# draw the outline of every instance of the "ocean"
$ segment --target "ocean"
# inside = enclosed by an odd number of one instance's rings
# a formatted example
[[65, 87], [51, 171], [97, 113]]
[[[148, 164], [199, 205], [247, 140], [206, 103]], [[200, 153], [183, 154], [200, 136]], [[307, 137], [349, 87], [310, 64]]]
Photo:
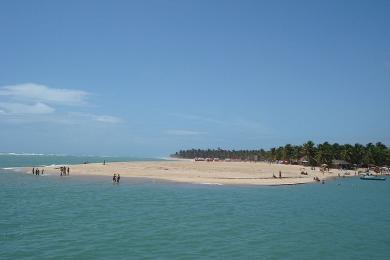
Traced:
[[73, 155], [39, 154], [32, 154], [0, 153], [0, 168], [9, 168], [26, 166], [37, 167], [53, 165], [79, 164], [86, 163], [97, 163], [106, 161], [107, 162], [116, 162], [139, 161], [152, 161], [161, 160], [163, 159], [149, 158], [123, 157], [101, 156], [88, 155], [78, 156]]
[[[0, 217], [0, 259], [159, 259], [350, 259], [390, 259], [390, 181], [363, 181], [354, 177], [337, 179], [321, 184], [270, 187], [258, 186], [221, 186], [180, 184], [139, 179], [122, 179], [119, 185], [112, 184], [111, 180], [104, 177], [83, 177], [35, 176], [5, 169], [18, 166], [64, 164], [73, 158], [71, 162], [84, 162], [86, 157], [54, 158], [55, 160], [36, 155], [6, 155], [17, 157], [4, 160], [0, 154]], [[88, 158], [90, 162], [101, 161], [102, 157]], [[112, 157], [109, 161], [117, 161]]]

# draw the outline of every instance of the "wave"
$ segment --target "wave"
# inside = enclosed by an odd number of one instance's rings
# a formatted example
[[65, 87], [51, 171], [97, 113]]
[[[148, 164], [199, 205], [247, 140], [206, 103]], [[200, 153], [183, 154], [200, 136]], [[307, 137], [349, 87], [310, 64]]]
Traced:
[[[59, 164], [42, 165], [42, 167], [57, 167], [60, 166]], [[61, 166], [63, 166], [61, 165]]]
[[2, 155], [6, 155], [21, 156], [45, 156], [45, 154], [35, 153], [0, 153], [0, 157]]
[[23, 172], [23, 169], [20, 167], [4, 167], [0, 168], [0, 170], [4, 171], [19, 172]]
[[57, 164], [43, 165], [39, 165], [38, 168], [40, 167], [47, 168], [54, 168], [66, 166], [70, 166], [72, 164], [63, 163], [65, 164]]
[[0, 156], [44, 156], [49, 156], [68, 157], [89, 157], [94, 158], [92, 157], [103, 158], [122, 158], [139, 159], [138, 157], [124, 156], [104, 155], [87, 155], [81, 154], [83, 155], [62, 154], [48, 153], [50, 154], [38, 153], [23, 153], [5, 152], [0, 152]]
[[36, 156], [52, 156], [65, 157], [69, 156], [76, 157], [99, 157], [101, 156], [86, 155], [88, 156], [82, 155], [77, 155], [61, 154], [57, 154], [51, 153], [47, 154], [41, 153], [23, 153], [5, 152], [0, 152], [0, 156]]

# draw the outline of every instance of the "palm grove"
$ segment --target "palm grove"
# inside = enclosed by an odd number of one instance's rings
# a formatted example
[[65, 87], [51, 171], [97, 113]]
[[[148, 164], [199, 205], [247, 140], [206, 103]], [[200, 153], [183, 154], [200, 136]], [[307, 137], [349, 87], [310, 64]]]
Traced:
[[273, 161], [282, 160], [291, 163], [296, 163], [303, 159], [308, 161], [309, 164], [313, 166], [324, 164], [331, 164], [333, 160], [344, 160], [352, 164], [355, 164], [360, 166], [375, 165], [381, 166], [390, 165], [390, 148], [380, 142], [375, 144], [371, 143], [364, 145], [357, 143], [355, 145], [347, 144], [341, 145], [337, 143], [332, 144], [325, 142], [321, 144], [315, 145], [311, 140], [301, 145], [293, 145], [289, 144], [268, 150], [261, 149], [257, 150], [225, 150], [220, 148], [216, 149], [198, 149], [182, 150], [172, 155], [174, 157], [192, 159], [201, 157], [206, 158], [234, 159], [256, 161]]

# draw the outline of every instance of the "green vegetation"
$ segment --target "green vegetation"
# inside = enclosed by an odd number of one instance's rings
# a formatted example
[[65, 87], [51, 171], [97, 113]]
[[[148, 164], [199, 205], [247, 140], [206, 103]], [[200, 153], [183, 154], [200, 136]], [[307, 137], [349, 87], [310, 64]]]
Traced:
[[315, 166], [326, 164], [330, 165], [333, 160], [343, 160], [360, 166], [375, 165], [379, 166], [390, 165], [390, 148], [380, 142], [375, 144], [369, 143], [365, 146], [358, 143], [354, 145], [347, 144], [341, 145], [337, 143], [332, 144], [325, 142], [321, 144], [315, 145], [311, 140], [302, 145], [294, 145], [288, 144], [283, 147], [272, 148], [267, 151], [263, 149], [255, 150], [238, 150], [210, 149], [204, 150], [198, 149], [182, 150], [176, 153], [171, 157], [192, 159], [197, 158], [208, 158], [231, 159], [254, 161], [277, 161], [282, 160], [292, 164], [296, 164], [306, 162], [310, 165]]

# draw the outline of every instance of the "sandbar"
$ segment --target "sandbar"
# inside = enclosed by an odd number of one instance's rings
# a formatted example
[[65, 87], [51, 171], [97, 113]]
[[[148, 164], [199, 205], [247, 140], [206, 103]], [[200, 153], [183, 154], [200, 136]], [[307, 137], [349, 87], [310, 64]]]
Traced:
[[[354, 176], [355, 172], [351, 171], [332, 169], [328, 172], [321, 172], [318, 166], [314, 170], [309, 167], [297, 165], [272, 164], [265, 162], [196, 162], [192, 160], [172, 160], [168, 161], [148, 161], [124, 162], [98, 163], [93, 163], [73, 165], [66, 165], [70, 167], [70, 175], [75, 176], [106, 176], [110, 179], [114, 173], [119, 174], [123, 177], [143, 178], [168, 181], [183, 183], [218, 185], [289, 185], [310, 183], [315, 182], [313, 177], [318, 177], [321, 181], [332, 178], [342, 176]], [[44, 168], [44, 174], [51, 175], [61, 175], [58, 166], [48, 166]], [[30, 173], [32, 168], [23, 168], [26, 173]], [[281, 171], [282, 178], [279, 178], [279, 171]], [[308, 173], [302, 176], [301, 172]], [[273, 178], [274, 174], [277, 178]]]

